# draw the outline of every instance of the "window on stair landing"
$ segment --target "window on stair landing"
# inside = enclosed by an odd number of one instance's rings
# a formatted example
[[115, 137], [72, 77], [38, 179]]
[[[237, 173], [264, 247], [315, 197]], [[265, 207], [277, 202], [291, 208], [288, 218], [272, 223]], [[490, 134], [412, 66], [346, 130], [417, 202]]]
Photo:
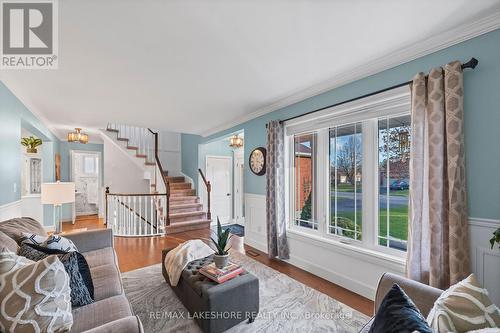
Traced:
[[345, 106], [320, 111], [315, 119], [310, 115], [302, 120], [298, 119], [285, 123], [287, 164], [290, 170], [286, 174], [288, 194], [287, 209], [289, 220], [289, 230], [307, 236], [345, 243], [404, 258], [408, 235], [409, 175], [411, 132], [410, 101], [409, 90], [403, 87], [393, 92], [387, 90], [379, 100], [377, 95], [370, 96], [365, 100]]
[[315, 216], [315, 209], [314, 204], [315, 200], [314, 185], [314, 169], [315, 165], [316, 137], [314, 133], [299, 135], [294, 137], [294, 165], [295, 175], [294, 179], [295, 187], [294, 199], [295, 203], [294, 222], [296, 226], [312, 229], [317, 229], [318, 225]]

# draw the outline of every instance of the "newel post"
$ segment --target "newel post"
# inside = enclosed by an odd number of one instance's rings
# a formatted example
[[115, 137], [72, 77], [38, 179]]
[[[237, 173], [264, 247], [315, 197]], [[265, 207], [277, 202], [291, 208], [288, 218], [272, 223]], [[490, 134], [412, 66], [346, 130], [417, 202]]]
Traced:
[[210, 220], [211, 220], [211, 185], [210, 181], [208, 181], [206, 185], [207, 187], [207, 219]]
[[108, 194], [110, 193], [109, 190], [109, 186], [107, 186], [105, 192], [105, 225], [109, 224], [108, 223]]

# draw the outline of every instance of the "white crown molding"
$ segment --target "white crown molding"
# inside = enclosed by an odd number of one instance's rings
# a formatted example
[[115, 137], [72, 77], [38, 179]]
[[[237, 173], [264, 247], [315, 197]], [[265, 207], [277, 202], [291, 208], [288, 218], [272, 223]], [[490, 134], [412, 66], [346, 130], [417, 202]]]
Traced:
[[373, 60], [366, 64], [347, 70], [342, 73], [328, 80], [301, 91], [292, 94], [269, 105], [263, 107], [251, 113], [225, 123], [201, 133], [202, 137], [206, 137], [219, 132], [236, 126], [248, 121], [320, 94], [325, 92], [400, 65], [441, 50], [473, 38], [500, 28], [500, 12], [494, 12], [494, 13], [422, 40], [395, 51], [391, 52], [384, 56]]

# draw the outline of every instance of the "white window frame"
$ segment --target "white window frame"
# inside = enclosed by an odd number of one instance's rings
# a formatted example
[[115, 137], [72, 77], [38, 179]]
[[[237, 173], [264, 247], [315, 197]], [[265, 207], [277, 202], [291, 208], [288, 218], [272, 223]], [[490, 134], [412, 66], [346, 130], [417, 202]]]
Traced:
[[[323, 238], [330, 242], [347, 243], [354, 246], [400, 258], [406, 257], [406, 252], [378, 245], [378, 216], [379, 210], [378, 181], [378, 119], [385, 117], [395, 117], [409, 114], [411, 107], [411, 98], [409, 86], [403, 86], [348, 103], [333, 107], [285, 122], [285, 155], [288, 171], [285, 175], [286, 181], [286, 205], [288, 230], [305, 235]], [[362, 176], [362, 240], [357, 240], [327, 233], [330, 217], [330, 199], [329, 128], [355, 123], [362, 122], [362, 149], [363, 153]], [[294, 136], [313, 132], [317, 134], [316, 160], [314, 173], [315, 209], [315, 217], [318, 223], [318, 230], [295, 225], [295, 199]]]

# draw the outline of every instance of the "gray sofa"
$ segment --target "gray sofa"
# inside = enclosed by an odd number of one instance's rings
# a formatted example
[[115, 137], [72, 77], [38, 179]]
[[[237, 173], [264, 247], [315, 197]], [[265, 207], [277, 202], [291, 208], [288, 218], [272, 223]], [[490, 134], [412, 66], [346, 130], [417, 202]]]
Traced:
[[[117, 262], [116, 254], [113, 248], [113, 235], [110, 229], [97, 230], [65, 234], [64, 237], [71, 239], [86, 259], [90, 268], [94, 286], [94, 293], [95, 303], [73, 309], [73, 326], [71, 332], [114, 333], [123, 332], [128, 333], [143, 332], [142, 325], [139, 318], [135, 316], [129, 302], [125, 296]], [[2, 248], [17, 252], [17, 246], [16, 242], [9, 242], [8, 237], [17, 241], [20, 233], [26, 231], [40, 234], [45, 229], [32, 219], [20, 218], [0, 222], [0, 241]]]
[[[425, 318], [428, 315], [438, 297], [442, 294], [443, 290], [438, 289], [391, 273], [386, 273], [380, 278], [377, 290], [374, 305], [374, 314], [377, 312], [384, 298], [387, 293], [395, 283], [398, 284], [413, 301], [421, 312]], [[363, 328], [359, 333], [367, 333], [370, 329], [373, 317]]]

